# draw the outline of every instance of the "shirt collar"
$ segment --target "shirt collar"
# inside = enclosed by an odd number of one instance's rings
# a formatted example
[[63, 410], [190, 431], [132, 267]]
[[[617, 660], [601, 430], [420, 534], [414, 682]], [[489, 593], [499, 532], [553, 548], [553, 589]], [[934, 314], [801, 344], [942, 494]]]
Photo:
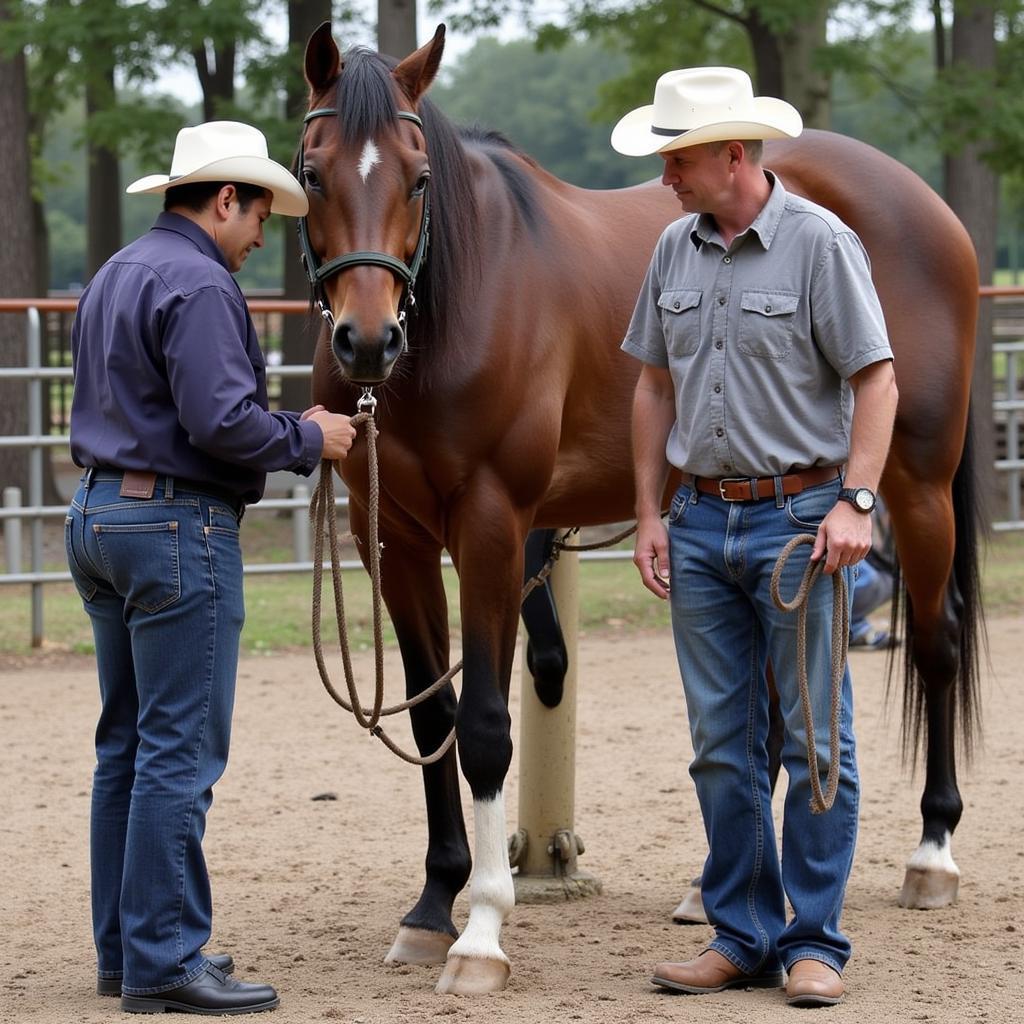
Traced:
[[[744, 239], [751, 231], [756, 235], [764, 249], [768, 250], [776, 232], [784, 210], [786, 199], [786, 191], [777, 175], [767, 169], [763, 171], [771, 186], [768, 199], [751, 225], [734, 240], [733, 245], [738, 241]], [[695, 248], [700, 249], [704, 243], [715, 241], [721, 246], [721, 239], [712, 216], [700, 213], [690, 236]]]
[[154, 225], [154, 230], [163, 230], [175, 232], [189, 239], [204, 254], [218, 262], [227, 269], [227, 265], [222, 252], [210, 234], [195, 222], [181, 215], [164, 211], [158, 217]]

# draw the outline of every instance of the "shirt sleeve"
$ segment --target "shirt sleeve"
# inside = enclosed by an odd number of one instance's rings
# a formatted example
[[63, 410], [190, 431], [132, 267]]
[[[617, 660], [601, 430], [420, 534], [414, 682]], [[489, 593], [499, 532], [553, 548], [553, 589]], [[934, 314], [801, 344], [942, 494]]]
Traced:
[[311, 421], [300, 422], [295, 414], [267, 412], [256, 400], [260, 390], [255, 369], [246, 349], [248, 318], [243, 304], [214, 284], [187, 294], [175, 294], [163, 312], [162, 349], [171, 390], [181, 424], [193, 445], [218, 459], [266, 472], [285, 469], [308, 475], [317, 467], [324, 442], [319, 427]]
[[658, 298], [661, 292], [661, 276], [659, 270], [659, 259], [662, 243], [659, 241], [641, 287], [631, 321], [621, 346], [622, 350], [645, 363], [666, 369], [669, 365], [664, 331], [658, 305]]
[[861, 369], [875, 362], [893, 358], [881, 306], [871, 278], [869, 258], [859, 238], [852, 231], [842, 231], [835, 234], [812, 272], [810, 295], [810, 310], [815, 340], [828, 362], [842, 378], [848, 379]]

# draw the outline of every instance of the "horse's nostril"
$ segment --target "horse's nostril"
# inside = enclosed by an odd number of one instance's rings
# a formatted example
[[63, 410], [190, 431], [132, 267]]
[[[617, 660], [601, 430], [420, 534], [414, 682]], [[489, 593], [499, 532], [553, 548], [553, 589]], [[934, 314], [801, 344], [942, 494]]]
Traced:
[[397, 358], [404, 349], [405, 343], [405, 334], [401, 327], [396, 323], [389, 328], [384, 351], [385, 358], [391, 360]]
[[332, 348], [337, 359], [344, 365], [351, 365], [355, 354], [352, 339], [352, 327], [347, 323], [342, 322], [336, 324], [332, 337]]

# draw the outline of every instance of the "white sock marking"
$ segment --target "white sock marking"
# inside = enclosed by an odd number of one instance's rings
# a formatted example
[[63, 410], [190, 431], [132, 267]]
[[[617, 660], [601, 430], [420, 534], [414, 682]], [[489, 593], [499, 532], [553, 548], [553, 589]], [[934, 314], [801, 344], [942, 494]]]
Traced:
[[474, 841], [475, 853], [473, 874], [470, 887], [470, 916], [464, 932], [450, 949], [449, 955], [495, 959], [508, 963], [507, 958], [500, 946], [500, 927], [516, 902], [508, 857], [508, 847], [503, 794], [499, 793], [493, 800], [474, 801]]
[[922, 843], [910, 858], [907, 864], [907, 868], [927, 871], [935, 871], [960, 876], [960, 870], [952, 858], [950, 836], [947, 832], [941, 845], [928, 841]]

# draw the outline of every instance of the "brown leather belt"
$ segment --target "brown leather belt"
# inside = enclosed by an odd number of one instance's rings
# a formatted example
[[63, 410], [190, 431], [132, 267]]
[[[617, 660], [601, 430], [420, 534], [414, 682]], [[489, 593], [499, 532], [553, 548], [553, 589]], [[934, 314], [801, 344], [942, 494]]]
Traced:
[[726, 501], [737, 502], [755, 501], [776, 496], [776, 481], [780, 482], [782, 495], [787, 496], [800, 493], [805, 489], [836, 479], [840, 474], [840, 466], [830, 466], [795, 471], [776, 477], [761, 477], [757, 478], [735, 477], [718, 479], [699, 477], [688, 474], [683, 475], [682, 482], [702, 493], [716, 496]]
[[152, 499], [157, 483], [163, 484], [166, 493], [169, 481], [175, 491], [179, 490], [209, 496], [224, 502], [237, 514], [241, 514], [245, 506], [243, 500], [235, 493], [218, 485], [177, 476], [158, 474], [152, 471], [130, 470], [121, 470], [109, 467], [96, 467], [91, 470], [90, 480], [109, 480], [121, 482], [120, 496], [142, 499]]

